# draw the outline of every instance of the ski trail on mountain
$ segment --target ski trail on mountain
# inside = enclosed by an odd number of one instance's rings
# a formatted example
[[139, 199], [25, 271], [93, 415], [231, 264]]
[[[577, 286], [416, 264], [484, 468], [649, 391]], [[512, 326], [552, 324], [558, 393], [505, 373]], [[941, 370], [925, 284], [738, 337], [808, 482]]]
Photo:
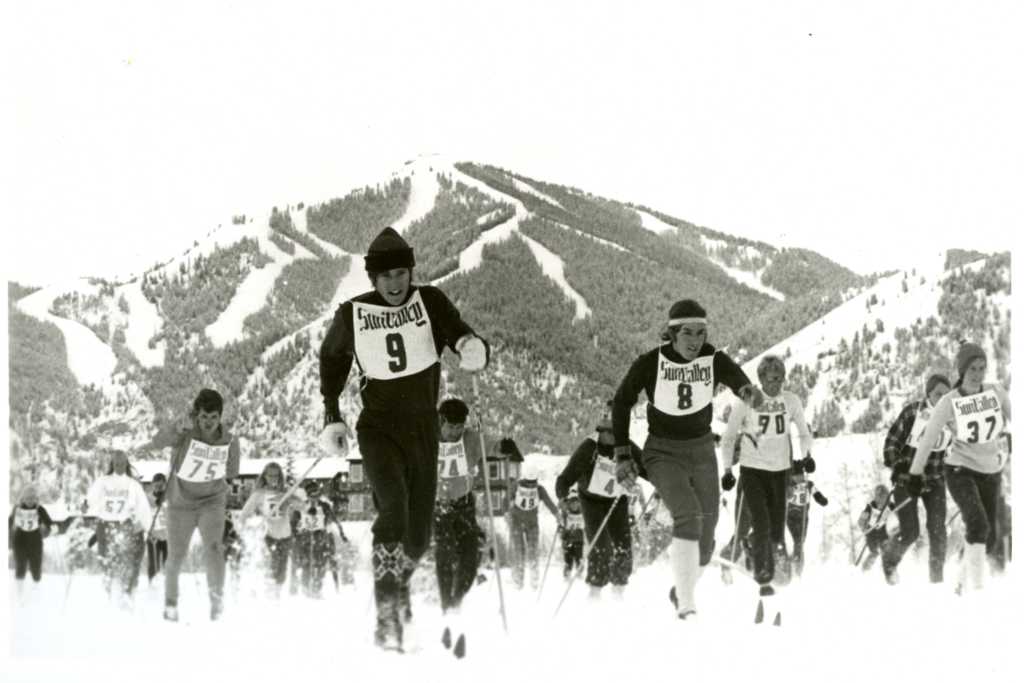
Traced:
[[94, 384], [98, 386], [104, 383], [112, 374], [117, 362], [113, 350], [92, 331], [80, 323], [51, 315], [49, 309], [54, 299], [66, 291], [83, 290], [77, 278], [75, 281], [56, 286], [47, 287], [23, 298], [16, 302], [19, 310], [44, 322], [54, 323], [63, 335], [67, 356], [67, 365], [79, 384], [83, 386]]
[[115, 295], [123, 295], [128, 305], [130, 313], [127, 317], [127, 325], [124, 329], [126, 346], [136, 357], [144, 368], [163, 366], [166, 343], [163, 339], [155, 344], [151, 349], [148, 342], [163, 329], [163, 321], [155, 304], [148, 301], [142, 291], [141, 280], [117, 288]]
[[564, 274], [564, 263], [562, 259], [539, 243], [520, 232], [519, 236], [527, 243], [541, 267], [544, 274], [558, 284], [574, 303], [576, 308], [575, 319], [581, 320], [588, 316], [592, 315], [592, 311], [583, 297], [576, 292], [568, 283]]

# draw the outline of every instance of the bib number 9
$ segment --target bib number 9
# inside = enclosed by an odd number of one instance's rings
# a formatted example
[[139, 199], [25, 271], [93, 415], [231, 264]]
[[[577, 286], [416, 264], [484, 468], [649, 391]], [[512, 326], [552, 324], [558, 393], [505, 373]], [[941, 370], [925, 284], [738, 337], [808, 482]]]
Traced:
[[392, 358], [388, 365], [389, 369], [393, 372], [402, 372], [407, 366], [407, 356], [402, 335], [397, 333], [387, 334], [385, 338], [386, 347], [388, 355]]

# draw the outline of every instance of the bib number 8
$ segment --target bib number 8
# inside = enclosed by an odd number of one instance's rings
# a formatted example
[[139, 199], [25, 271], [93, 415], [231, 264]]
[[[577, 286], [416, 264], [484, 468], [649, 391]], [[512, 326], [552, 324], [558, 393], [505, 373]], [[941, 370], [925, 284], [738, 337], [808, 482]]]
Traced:
[[401, 334], [395, 333], [386, 335], [385, 339], [387, 352], [394, 360], [390, 361], [388, 367], [393, 372], [401, 372], [407, 367], [407, 357], [403, 339]]
[[677, 392], [679, 399], [678, 408], [682, 410], [688, 409], [692, 407], [692, 389], [691, 385], [684, 383], [679, 383]]

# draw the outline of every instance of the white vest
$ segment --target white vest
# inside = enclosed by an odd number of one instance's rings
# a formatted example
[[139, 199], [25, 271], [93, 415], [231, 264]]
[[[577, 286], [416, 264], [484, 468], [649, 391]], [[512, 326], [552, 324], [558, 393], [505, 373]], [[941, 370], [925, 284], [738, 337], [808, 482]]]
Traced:
[[699, 357], [690, 362], [678, 363], [669, 360], [659, 351], [657, 375], [654, 396], [654, 405], [659, 411], [668, 415], [681, 416], [697, 413], [711, 403], [714, 390], [713, 355]]
[[399, 307], [381, 306], [352, 301], [355, 354], [360, 367], [365, 375], [373, 379], [386, 380], [409, 376], [421, 372], [439, 361], [433, 335], [431, 322], [422, 300], [420, 291], [416, 290], [405, 305]]

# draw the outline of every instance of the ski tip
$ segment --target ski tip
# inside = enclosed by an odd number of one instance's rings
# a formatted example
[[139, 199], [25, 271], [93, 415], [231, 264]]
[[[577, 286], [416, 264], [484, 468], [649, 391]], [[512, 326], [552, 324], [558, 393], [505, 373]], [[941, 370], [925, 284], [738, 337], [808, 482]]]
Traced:
[[777, 613], [773, 622], [773, 626], [781, 626], [781, 612]]
[[678, 610], [678, 603], [676, 593], [676, 589], [674, 585], [670, 590], [669, 595], [669, 599], [675, 608], [676, 607]]
[[466, 652], [465, 634], [460, 634], [456, 642], [453, 652], [456, 658], [461, 659], [465, 656]]
[[763, 600], [759, 599], [758, 602], [756, 613], [755, 612], [754, 624], [759, 624], [763, 623], [764, 619], [764, 607]]
[[452, 643], [451, 636], [451, 632], [449, 627], [445, 627], [442, 637], [441, 641], [445, 648], [448, 649], [451, 647]]

